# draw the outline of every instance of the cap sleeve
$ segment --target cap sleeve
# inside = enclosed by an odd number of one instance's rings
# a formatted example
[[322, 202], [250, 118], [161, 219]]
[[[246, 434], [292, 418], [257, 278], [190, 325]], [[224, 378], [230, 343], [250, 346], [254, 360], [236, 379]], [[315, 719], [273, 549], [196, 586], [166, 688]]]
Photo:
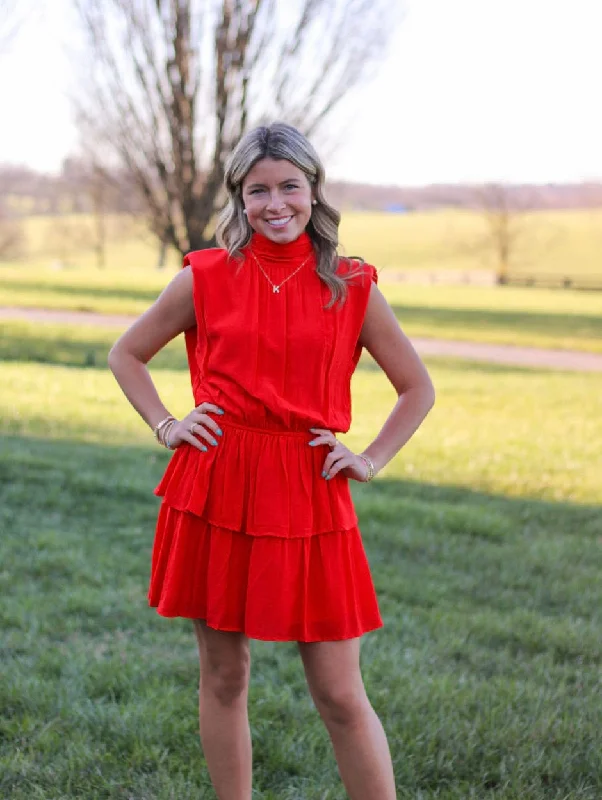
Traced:
[[337, 273], [340, 277], [347, 278], [351, 284], [362, 285], [373, 282], [378, 284], [378, 273], [374, 266], [355, 257], [340, 258]]

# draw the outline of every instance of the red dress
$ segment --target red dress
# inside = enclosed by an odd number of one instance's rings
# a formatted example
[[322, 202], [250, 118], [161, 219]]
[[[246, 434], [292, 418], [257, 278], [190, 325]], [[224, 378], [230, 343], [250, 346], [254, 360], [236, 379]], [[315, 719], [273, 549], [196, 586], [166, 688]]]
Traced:
[[276, 293], [249, 253], [242, 264], [220, 249], [191, 252], [183, 262], [192, 268], [196, 327], [185, 333], [195, 406], [208, 401], [225, 410], [223, 416], [214, 415], [224, 434], [204, 453], [186, 443], [177, 448], [155, 493], [162, 497], [152, 557], [149, 603], [161, 615], [204, 619], [211, 628], [240, 632], [261, 640], [323, 641], [353, 638], [383, 625], [347, 481], [341, 474], [328, 481], [320, 476], [328, 447], [311, 447], [309, 428], [322, 427], [337, 432], [348, 431], [351, 420], [350, 381], [361, 352], [359, 339], [372, 281], [376, 281], [376, 270], [365, 264], [362, 274], [352, 279], [344, 306], [325, 309], [331, 292], [317, 276], [312, 244], [305, 232], [295, 242], [281, 246], [256, 233], [249, 245], [274, 284], [279, 284], [309, 256], [309, 261]]

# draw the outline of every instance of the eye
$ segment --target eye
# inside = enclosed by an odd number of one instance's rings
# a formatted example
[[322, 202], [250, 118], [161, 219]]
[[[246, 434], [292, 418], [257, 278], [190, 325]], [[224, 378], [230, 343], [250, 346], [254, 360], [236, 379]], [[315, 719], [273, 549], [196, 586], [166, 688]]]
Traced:
[[250, 191], [251, 196], [252, 195], [260, 193], [264, 190], [260, 188], [255, 188]]
[[298, 188], [298, 185], [293, 183], [288, 183], [285, 188], [288, 190], [294, 190]]

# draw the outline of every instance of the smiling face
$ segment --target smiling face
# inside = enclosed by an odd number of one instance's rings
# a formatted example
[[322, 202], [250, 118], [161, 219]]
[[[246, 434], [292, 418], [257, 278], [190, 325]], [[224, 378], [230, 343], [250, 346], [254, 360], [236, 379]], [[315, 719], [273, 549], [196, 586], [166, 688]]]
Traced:
[[282, 159], [263, 158], [255, 164], [247, 174], [242, 183], [242, 198], [248, 221], [253, 230], [275, 242], [285, 244], [296, 240], [304, 230], [311, 216], [312, 206], [312, 191], [308, 178], [304, 172], [289, 161]]

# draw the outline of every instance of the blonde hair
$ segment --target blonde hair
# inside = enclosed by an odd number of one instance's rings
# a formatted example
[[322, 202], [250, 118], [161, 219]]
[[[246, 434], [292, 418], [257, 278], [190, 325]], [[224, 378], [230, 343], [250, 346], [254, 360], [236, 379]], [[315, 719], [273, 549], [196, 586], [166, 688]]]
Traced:
[[[304, 172], [312, 188], [313, 198], [316, 202], [306, 229], [314, 248], [317, 262], [316, 271], [321, 280], [328, 286], [331, 292], [330, 307], [336, 302], [343, 303], [347, 295], [347, 282], [358, 273], [350, 269], [344, 276], [337, 275], [338, 259], [338, 229], [340, 221], [340, 213], [326, 201], [323, 192], [325, 175], [323, 166], [313, 146], [296, 128], [284, 123], [275, 123], [269, 126], [262, 126], [249, 131], [239, 142], [230, 156], [226, 165], [224, 182], [229, 199], [219, 218], [216, 235], [218, 244], [232, 256], [241, 257], [240, 250], [250, 242], [253, 231], [244, 213], [242, 197], [242, 184], [247, 174], [257, 162], [265, 158], [288, 161]], [[364, 262], [358, 259], [360, 266]]]

